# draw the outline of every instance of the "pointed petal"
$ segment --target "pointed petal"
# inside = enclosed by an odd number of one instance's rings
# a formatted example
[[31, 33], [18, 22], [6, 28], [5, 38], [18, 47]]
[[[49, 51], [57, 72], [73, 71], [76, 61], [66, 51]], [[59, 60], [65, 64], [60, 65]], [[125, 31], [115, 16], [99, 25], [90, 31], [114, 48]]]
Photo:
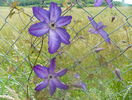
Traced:
[[54, 73], [56, 66], [56, 58], [52, 58], [50, 61], [49, 72], [50, 73]]
[[87, 87], [85, 83], [81, 82], [80, 83], [80, 84], [83, 90], [86, 91], [87, 89]]
[[46, 80], [42, 82], [37, 85], [35, 89], [36, 91], [40, 91], [48, 86], [48, 80]]
[[39, 37], [47, 33], [48, 33], [49, 29], [48, 25], [46, 23], [42, 22], [39, 22], [41, 23], [37, 23], [32, 25], [31, 26], [28, 31], [29, 31], [30, 34], [34, 36]]
[[47, 24], [49, 21], [50, 14], [49, 11], [46, 10], [40, 7], [34, 7], [32, 8], [34, 16], [39, 20], [42, 22], [45, 21]]
[[104, 0], [95, 0], [94, 6], [97, 7], [102, 5], [103, 1]]
[[59, 49], [61, 42], [60, 38], [56, 32], [54, 31], [56, 30], [50, 30], [49, 35], [48, 39], [49, 37], [48, 42], [49, 49], [48, 47], [49, 53], [53, 54], [54, 53]]
[[49, 83], [49, 87], [50, 95], [52, 96], [56, 90], [56, 86], [53, 80], [50, 80]]
[[50, 5], [50, 21], [52, 22], [56, 22], [60, 16], [61, 14], [61, 9], [62, 8], [58, 7], [56, 3], [51, 2]]
[[62, 43], [66, 44], [70, 44], [70, 40], [69, 42], [70, 38], [70, 36], [64, 28], [56, 28], [56, 30], [55, 30], [57, 34], [58, 34], [60, 38]]
[[40, 78], [44, 79], [48, 77], [48, 72], [47, 67], [41, 66], [42, 65], [37, 65], [33, 67], [33, 69], [36, 75]]
[[66, 85], [56, 78], [57, 79], [53, 79], [53, 81], [55, 84], [57, 88], [64, 89], [64, 90], [69, 88], [68, 87], [67, 85]]
[[56, 73], [55, 74], [56, 77], [60, 77], [66, 74], [68, 70], [66, 69], [62, 69], [64, 70], [61, 70]]
[[71, 23], [72, 16], [62, 16], [57, 20], [56, 25], [58, 27], [60, 27], [65, 26]]
[[99, 32], [94, 29], [90, 28], [89, 31], [89, 32], [95, 34], [99, 34], [97, 33]]
[[112, 0], [106, 0], [106, 2], [109, 6], [111, 9], [113, 7]]
[[107, 43], [111, 43], [110, 40], [109, 36], [106, 31], [105, 32], [102, 28], [101, 30], [100, 28], [99, 33], [102, 37], [103, 38], [104, 38]]
[[89, 20], [92, 26], [96, 29], [98, 25], [93, 19], [92, 17], [88, 17]]
[[97, 29], [101, 29], [102, 27], [102, 29], [107, 27], [105, 24], [104, 26], [102, 22], [99, 22], [97, 28]]
[[98, 24], [98, 28], [97, 26], [98, 29], [104, 25], [102, 24], [104, 23], [100, 22]]

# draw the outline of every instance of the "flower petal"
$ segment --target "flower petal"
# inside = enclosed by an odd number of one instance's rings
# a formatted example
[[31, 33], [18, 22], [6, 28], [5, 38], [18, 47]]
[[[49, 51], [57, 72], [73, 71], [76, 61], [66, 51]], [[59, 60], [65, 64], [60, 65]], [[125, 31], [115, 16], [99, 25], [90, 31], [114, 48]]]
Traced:
[[108, 33], [103, 30], [103, 29], [99, 29], [101, 30], [98, 30], [99, 34], [104, 38], [106, 42], [111, 43], [110, 40], [109, 35], [107, 34]]
[[72, 16], [62, 16], [57, 20], [56, 25], [58, 27], [60, 27], [65, 26], [71, 23]]
[[70, 36], [64, 28], [56, 28], [56, 30], [55, 30], [57, 34], [58, 34], [60, 38], [62, 43], [66, 44], [70, 44], [70, 40], [69, 42], [70, 38]]
[[41, 91], [42, 89], [47, 87], [48, 85], [48, 80], [46, 80], [42, 82], [37, 85], [35, 89], [37, 91]]
[[104, 26], [102, 22], [99, 22], [97, 28], [98, 29], [102, 29], [107, 27], [105, 24]]
[[106, 2], [109, 6], [111, 9], [113, 7], [112, 0], [106, 0]]
[[68, 87], [67, 85], [66, 85], [56, 78], [57, 79], [53, 79], [53, 81], [55, 84], [57, 88], [64, 89], [64, 90], [69, 88]]
[[34, 36], [39, 37], [47, 33], [48, 33], [49, 29], [48, 25], [46, 23], [42, 22], [39, 22], [41, 23], [37, 23], [32, 25], [31, 26], [28, 31], [29, 31], [30, 34]]
[[50, 61], [49, 72], [50, 73], [54, 73], [56, 66], [56, 58], [52, 58]]
[[67, 69], [62, 69], [64, 70], [61, 70], [56, 73], [55, 74], [56, 77], [60, 77], [66, 74], [67, 73]]
[[92, 26], [96, 29], [98, 25], [93, 19], [93, 18], [88, 16], [88, 18]]
[[97, 7], [102, 5], [103, 1], [104, 0], [95, 0], [94, 6], [96, 6]]
[[49, 37], [48, 43], [49, 49], [48, 47], [49, 53], [53, 54], [54, 53], [59, 49], [61, 42], [60, 38], [56, 32], [54, 31], [56, 30], [50, 30], [49, 35], [48, 39]]
[[34, 7], [32, 8], [34, 16], [39, 20], [42, 22], [45, 21], [47, 24], [49, 21], [50, 14], [49, 11], [46, 10], [40, 7]]
[[85, 83], [81, 82], [80, 83], [80, 84], [83, 90], [86, 91], [87, 89], [87, 87]]
[[48, 77], [48, 72], [47, 67], [41, 66], [42, 65], [37, 65], [33, 67], [34, 72], [35, 72], [38, 77], [44, 79]]
[[98, 34], [98, 31], [94, 30], [96, 29], [90, 28], [89, 27], [89, 32], [94, 34]]
[[56, 3], [51, 2], [50, 5], [50, 21], [52, 22], [56, 22], [60, 16], [61, 14], [61, 9], [62, 8], [58, 7]]
[[75, 74], [74, 77], [78, 79], [80, 79], [80, 75], [79, 74]]
[[50, 80], [49, 83], [49, 87], [50, 95], [52, 96], [56, 90], [56, 86], [54, 82], [52, 81], [54, 80]]

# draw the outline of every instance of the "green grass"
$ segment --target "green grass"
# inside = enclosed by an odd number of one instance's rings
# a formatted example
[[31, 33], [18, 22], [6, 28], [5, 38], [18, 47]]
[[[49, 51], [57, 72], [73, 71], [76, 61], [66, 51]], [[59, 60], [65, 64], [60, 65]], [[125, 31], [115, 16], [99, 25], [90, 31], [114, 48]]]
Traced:
[[[29, 84], [29, 95], [31, 99], [35, 98], [37, 100], [97, 100], [131, 100], [132, 98], [131, 93], [132, 91], [130, 87], [132, 84], [132, 70], [129, 68], [132, 68], [132, 60], [129, 58], [132, 58], [132, 48], [128, 49], [124, 54], [111, 62], [107, 64], [102, 64], [107, 62], [113, 58], [118, 56], [122, 50], [123, 50], [129, 45], [127, 44], [132, 44], [132, 30], [130, 26], [129, 28], [127, 23], [125, 26], [127, 27], [127, 33], [123, 26], [118, 30], [112, 33], [110, 37], [114, 42], [110, 45], [104, 42], [99, 46], [106, 49], [97, 54], [92, 48], [96, 45], [103, 40], [99, 35], [92, 34], [87, 31], [92, 26], [89, 25], [81, 31], [79, 33], [78, 37], [73, 41], [71, 45], [66, 46], [62, 49], [63, 53], [59, 56], [57, 56], [57, 71], [64, 68], [68, 68], [69, 70], [67, 74], [60, 79], [68, 84], [72, 84], [77, 80], [74, 78], [74, 74], [79, 73], [82, 79], [87, 85], [88, 91], [86, 92], [80, 89], [75, 88], [71, 88], [66, 91], [61, 91], [58, 89], [55, 94], [51, 97], [46, 89], [38, 93], [34, 92], [35, 84], [43, 80], [41, 80], [33, 73], [29, 82], [27, 81], [29, 74], [31, 70], [30, 65], [28, 60], [21, 64], [26, 56], [33, 51], [35, 52], [30, 55], [30, 62], [34, 63], [41, 45], [40, 43], [36, 48], [30, 48], [32, 40], [36, 39], [29, 34], [28, 33], [28, 28], [32, 24], [38, 21], [31, 22], [29, 26], [25, 29], [25, 25], [29, 24], [30, 18], [20, 12], [20, 16], [17, 14], [13, 15], [12, 18], [8, 18], [7, 23], [0, 32], [0, 62], [2, 62], [0, 65], [0, 95], [5, 95], [7, 94], [15, 98], [17, 94], [20, 100], [25, 100], [27, 95], [27, 84]], [[108, 8], [105, 10], [94, 19], [98, 22], [101, 21], [108, 27], [105, 30], [110, 33], [117, 28], [122, 25], [126, 22], [125, 17], [122, 16], [115, 8], [111, 9]], [[87, 16], [91, 16], [81, 9], [73, 8], [65, 15], [72, 15], [73, 17], [72, 23], [66, 27], [66, 28], [71, 36], [71, 40], [77, 34], [70, 28], [72, 27], [77, 32], [82, 28], [89, 23]], [[37, 64], [41, 64], [47, 66], [49, 63], [49, 59], [57, 54], [50, 55], [47, 50], [47, 37], [44, 41], [44, 45], [41, 54], [38, 60]], [[102, 7], [94, 8], [95, 7], [83, 8], [94, 16], [104, 8]], [[118, 7], [127, 17], [132, 15], [132, 7]], [[123, 81], [119, 81], [112, 72], [116, 69], [114, 68], [119, 68], [123, 77]], [[6, 17], [9, 13], [11, 9], [4, 7], [0, 7], [0, 15]], [[24, 11], [32, 16], [31, 8], [24, 8]], [[20, 35], [21, 37], [15, 44], [12, 48], [10, 46]], [[0, 28], [4, 23], [4, 19], [0, 18]], [[16, 92], [14, 93], [5, 87], [9, 87]], [[111, 20], [112, 16], [116, 17], [113, 23]], [[132, 24], [132, 18], [129, 18], [128, 22]], [[42, 38], [38, 38], [36, 44], [40, 42]], [[10, 53], [7, 55], [4, 54], [11, 49]], [[12, 75], [10, 79], [7, 76]], [[129, 39], [127, 38], [127, 34], [129, 35]], [[1, 98], [0, 100], [7, 100]], [[120, 50], [117, 46], [121, 48]], [[121, 42], [125, 41], [126, 43]], [[120, 91], [125, 90], [122, 92]]]

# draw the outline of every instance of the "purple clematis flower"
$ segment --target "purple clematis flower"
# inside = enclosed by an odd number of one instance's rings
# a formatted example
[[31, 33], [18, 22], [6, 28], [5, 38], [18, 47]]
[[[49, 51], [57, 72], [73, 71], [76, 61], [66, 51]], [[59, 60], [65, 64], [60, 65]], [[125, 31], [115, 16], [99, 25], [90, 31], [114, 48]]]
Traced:
[[103, 23], [101, 22], [97, 23], [92, 19], [94, 18], [88, 17], [88, 19], [89, 19], [91, 23], [94, 28], [95, 29], [91, 28], [90, 27], [89, 32], [96, 34], [100, 34], [102, 37], [103, 38], [104, 38], [107, 43], [110, 43], [110, 39], [106, 31], [102, 30], [107, 26], [103, 25]]
[[67, 29], [62, 28], [62, 27], [67, 25], [70, 24], [72, 17], [70, 16], [61, 16], [61, 12], [62, 13], [60, 6], [59, 8], [56, 3], [51, 2], [50, 5], [49, 11], [46, 10], [40, 7], [34, 7], [32, 8], [34, 16], [41, 22], [31, 25], [31, 27], [29, 29], [29, 33], [34, 36], [38, 37], [42, 36], [47, 33], [48, 33], [48, 47], [49, 53], [53, 54], [54, 53], [59, 49], [61, 42], [65, 44], [70, 44], [70, 36], [66, 30]]
[[35, 89], [36, 91], [40, 91], [44, 88], [45, 88], [49, 85], [50, 96], [51, 95], [53, 95], [56, 90], [56, 88], [65, 89], [63, 90], [68, 89], [68, 86], [61, 82], [58, 78], [59, 77], [60, 77], [66, 74], [67, 70], [68, 69], [64, 69], [57, 72], [54, 72], [56, 67], [56, 65], [55, 58], [54, 58], [52, 59], [51, 59], [49, 67], [47, 67], [39, 65], [34, 66], [34, 67], [33, 69], [36, 74], [39, 78], [44, 79], [44, 81], [43, 81], [37, 85]]
[[[103, 1], [104, 0], [95, 0], [94, 6], [96, 6], [97, 7], [102, 5]], [[105, 0], [106, 2], [109, 6], [111, 9], [113, 7], [112, 0]]]

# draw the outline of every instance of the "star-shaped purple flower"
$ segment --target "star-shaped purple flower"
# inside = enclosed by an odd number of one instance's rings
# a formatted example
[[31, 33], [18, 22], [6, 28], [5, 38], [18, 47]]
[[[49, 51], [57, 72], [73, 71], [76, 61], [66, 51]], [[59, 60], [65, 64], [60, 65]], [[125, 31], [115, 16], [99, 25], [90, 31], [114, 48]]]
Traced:
[[[97, 7], [102, 5], [103, 1], [104, 0], [95, 0], [94, 6], [96, 6]], [[109, 6], [111, 9], [113, 7], [112, 0], [105, 0], [106, 2]]]
[[51, 95], [53, 95], [56, 90], [56, 88], [65, 89], [63, 90], [68, 89], [68, 86], [61, 82], [58, 78], [66, 74], [67, 70], [68, 69], [64, 69], [57, 72], [55, 72], [56, 65], [55, 58], [54, 58], [52, 59], [51, 59], [49, 67], [47, 67], [39, 65], [34, 66], [33, 71], [34, 69], [34, 71], [39, 78], [44, 79], [44, 81], [43, 81], [37, 85], [35, 89], [36, 91], [40, 91], [45, 88], [49, 85], [50, 96]]
[[[106, 31], [104, 31], [104, 29], [106, 27], [105, 25], [104, 26], [102, 22], [96, 23], [93, 19], [92, 17], [88, 17], [89, 20], [90, 20], [91, 24], [94, 27], [89, 29], [89, 32], [94, 33], [94, 34], [100, 34], [102, 36], [102, 38], [104, 38], [107, 43], [111, 43], [110, 40], [109, 36]], [[93, 29], [94, 28], [94, 29]]]
[[51, 54], [55, 53], [59, 48], [61, 43], [61, 42], [65, 44], [70, 44], [70, 36], [67, 32], [66, 29], [62, 28], [62, 27], [67, 25], [70, 24], [72, 17], [70, 16], [61, 16], [61, 12], [62, 13], [60, 6], [59, 8], [56, 3], [51, 2], [50, 5], [49, 11], [46, 10], [40, 7], [34, 7], [32, 8], [34, 16], [41, 22], [31, 25], [31, 27], [29, 29], [29, 33], [34, 36], [38, 37], [42, 36], [47, 33], [48, 33], [48, 47], [49, 47], [48, 49]]

